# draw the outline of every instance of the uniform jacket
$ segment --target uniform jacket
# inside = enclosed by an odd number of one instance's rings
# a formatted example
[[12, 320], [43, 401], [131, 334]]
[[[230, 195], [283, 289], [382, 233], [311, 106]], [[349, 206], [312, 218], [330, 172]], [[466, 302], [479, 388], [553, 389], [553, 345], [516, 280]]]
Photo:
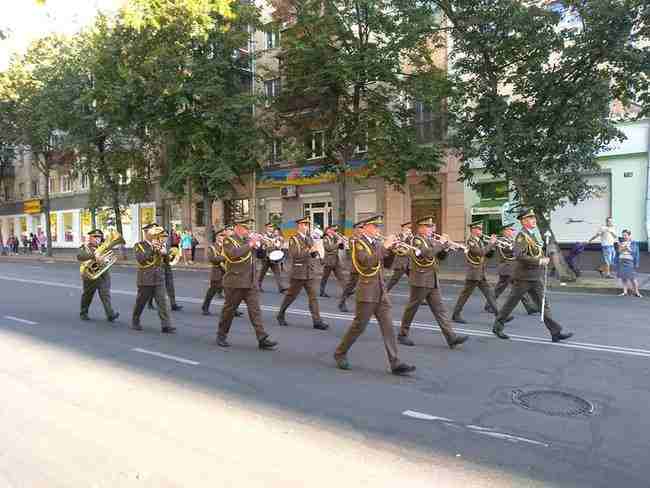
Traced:
[[438, 242], [423, 236], [415, 236], [411, 242], [411, 244], [419, 249], [421, 253], [417, 258], [414, 253], [410, 253], [410, 263], [409, 284], [414, 287], [431, 288], [439, 288], [439, 262], [447, 257], [448, 251], [448, 245], [443, 245]]
[[162, 268], [162, 261], [160, 253], [147, 241], [141, 241], [135, 244], [135, 255], [138, 263], [137, 280], [137, 286], [155, 286], [163, 284], [164, 276]]
[[[77, 260], [80, 262], [84, 262], [95, 258], [95, 251], [98, 246], [94, 246], [89, 244], [83, 244], [79, 249], [77, 256]], [[82, 275], [82, 281], [97, 282], [98, 286], [101, 283], [109, 281], [110, 274], [110, 270], [103, 273], [97, 280], [90, 280]]]
[[331, 237], [326, 235], [323, 239], [323, 242], [325, 254], [323, 261], [324, 266], [333, 268], [339, 265], [340, 261], [339, 256], [339, 250], [344, 250], [344, 244], [339, 242], [338, 238], [335, 236]]
[[316, 264], [318, 257], [318, 253], [309, 253], [314, 243], [313, 239], [309, 236], [303, 236], [296, 233], [289, 241], [288, 255], [291, 260], [290, 279], [296, 279], [307, 280], [316, 278]]
[[[409, 253], [402, 255], [396, 254], [391, 268], [395, 271], [401, 270], [400, 271], [408, 270], [410, 263], [410, 258]], [[402, 233], [398, 234], [398, 239], [407, 243], [411, 245], [412, 236], [407, 237]]]
[[486, 279], [486, 272], [488, 260], [494, 253], [496, 245], [494, 244], [485, 244], [481, 239], [472, 236], [467, 241], [468, 252], [466, 256], [466, 280], [471, 281], [480, 281]]
[[394, 256], [390, 251], [385, 249], [383, 245], [375, 240], [372, 244], [368, 238], [363, 237], [355, 240], [353, 250], [353, 267], [358, 266], [359, 279], [357, 284], [356, 301], [362, 303], [377, 303], [384, 302], [390, 304], [386, 288], [386, 284], [384, 276], [384, 267], [391, 265]]
[[544, 257], [544, 246], [533, 233], [529, 233], [526, 229], [522, 229], [515, 239], [513, 254], [516, 260], [513, 276], [513, 279], [527, 281], [536, 281], [542, 278], [545, 268], [539, 265], [540, 258]]
[[[514, 255], [514, 249], [505, 249], [497, 247], [496, 251], [497, 255], [497, 272], [499, 276], [510, 277], [514, 274], [514, 270], [516, 262]], [[502, 237], [502, 241], [507, 241], [514, 244], [514, 240], [506, 237]]]
[[207, 254], [208, 260], [211, 264], [210, 278], [209, 278], [211, 282], [219, 282], [223, 279], [225, 271], [225, 259], [223, 255], [222, 256], [223, 247], [221, 243], [218, 242], [214, 244], [209, 246], [207, 250]]
[[223, 249], [223, 253], [225, 260], [226, 271], [223, 280], [223, 284], [224, 288], [248, 289], [253, 288], [256, 275], [256, 261], [254, 258], [254, 251], [251, 247], [247, 239], [241, 239], [235, 235], [224, 238]]

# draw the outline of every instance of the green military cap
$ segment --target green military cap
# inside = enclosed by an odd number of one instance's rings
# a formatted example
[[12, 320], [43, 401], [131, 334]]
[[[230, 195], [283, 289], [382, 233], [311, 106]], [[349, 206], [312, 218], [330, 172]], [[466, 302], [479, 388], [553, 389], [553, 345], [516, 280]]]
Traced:
[[382, 214], [378, 214], [372, 217], [356, 222], [359, 227], [371, 224], [376, 225], [383, 225], [384, 223], [383, 215]]
[[403, 223], [402, 222], [401, 227], [404, 227], [411, 226], [412, 222], [410, 221], [408, 221]]
[[310, 218], [306, 217], [304, 217], [300, 219], [295, 220], [296, 224], [311, 224], [311, 222]]
[[505, 224], [500, 227], [500, 230], [503, 231], [507, 230], [508, 229], [513, 229], [514, 225], [510, 223], [511, 224]]
[[415, 224], [420, 225], [432, 227], [436, 224], [435, 223], [433, 216], [427, 216], [417, 220]]
[[254, 224], [254, 219], [247, 218], [245, 219], [238, 220], [233, 223], [236, 225], [241, 225], [239, 226], [249, 227], [249, 226]]
[[95, 228], [97, 229], [93, 229], [87, 233], [88, 236], [93, 237], [104, 237], [104, 236], [103, 232], [99, 229]]
[[338, 226], [336, 225], [331, 225], [326, 228], [326, 231], [331, 230], [329, 229], [336, 231], [338, 231]]
[[482, 228], [483, 226], [483, 222], [481, 221], [475, 221], [468, 224], [468, 227], [471, 229], [478, 228]]
[[229, 227], [226, 227], [219, 229], [215, 231], [215, 236], [217, 236], [225, 232], [228, 228]]
[[517, 216], [518, 220], [521, 220], [527, 217], [535, 217], [535, 213], [533, 209], [531, 208], [522, 208], [518, 214]]

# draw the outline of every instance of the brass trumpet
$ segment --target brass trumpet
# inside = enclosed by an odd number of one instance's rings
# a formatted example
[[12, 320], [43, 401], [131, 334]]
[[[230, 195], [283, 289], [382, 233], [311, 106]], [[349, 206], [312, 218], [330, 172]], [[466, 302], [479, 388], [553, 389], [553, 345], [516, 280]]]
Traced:
[[275, 239], [269, 237], [262, 234], [256, 233], [250, 233], [249, 236], [250, 239], [261, 241], [264, 246], [269, 246], [273, 247], [275, 244]]
[[433, 233], [432, 238], [440, 243], [446, 239], [445, 243], [447, 244], [452, 251], [462, 251], [466, 253], [469, 251], [466, 245], [454, 242], [439, 234]]
[[[514, 244], [510, 242], [510, 241], [503, 237], [497, 237], [496, 240], [496, 246], [502, 249], [512, 250]], [[486, 244], [490, 244], [490, 238], [486, 236], [482, 235], [480, 239]]]
[[333, 234], [347, 246], [349, 245], [349, 239], [337, 232], [337, 233]]

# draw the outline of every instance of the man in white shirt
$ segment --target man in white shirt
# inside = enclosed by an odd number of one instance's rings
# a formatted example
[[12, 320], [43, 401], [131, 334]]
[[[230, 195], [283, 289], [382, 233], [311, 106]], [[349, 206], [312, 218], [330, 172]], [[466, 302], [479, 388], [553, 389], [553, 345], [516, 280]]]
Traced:
[[604, 260], [604, 269], [606, 278], [611, 278], [615, 277], [611, 273], [611, 266], [615, 257], [615, 250], [614, 245], [617, 240], [616, 228], [613, 223], [613, 219], [611, 217], [606, 219], [606, 225], [601, 227], [596, 235], [591, 238], [588, 242], [590, 243], [599, 238], [601, 243], [603, 260]]

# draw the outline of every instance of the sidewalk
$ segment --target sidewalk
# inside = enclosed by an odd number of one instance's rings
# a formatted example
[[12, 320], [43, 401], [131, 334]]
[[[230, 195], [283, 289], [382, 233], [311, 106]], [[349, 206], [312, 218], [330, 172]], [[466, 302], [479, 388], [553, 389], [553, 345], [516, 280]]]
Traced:
[[[596, 271], [584, 271], [580, 279], [575, 282], [562, 283], [555, 279], [549, 278], [549, 285], [554, 291], [587, 293], [619, 294], [622, 289], [618, 279], [602, 279]], [[56, 255], [51, 258], [38, 254], [14, 255], [0, 256], [0, 262], [38, 262], [47, 264], [60, 263], [77, 263], [76, 257], [71, 254]], [[462, 284], [465, 277], [463, 270], [457, 269], [447, 269], [443, 268], [439, 276], [444, 284]], [[177, 270], [207, 273], [211, 266], [205, 262], [197, 262], [191, 265], [179, 264], [173, 268]], [[645, 295], [650, 295], [650, 273], [637, 273], [641, 289]], [[128, 258], [117, 262], [114, 266], [127, 267], [136, 267], [136, 261]], [[489, 277], [491, 281], [497, 280], [494, 270], [490, 270]], [[406, 279], [402, 278], [402, 283], [406, 283]], [[390, 269], [386, 274], [390, 276]]]

